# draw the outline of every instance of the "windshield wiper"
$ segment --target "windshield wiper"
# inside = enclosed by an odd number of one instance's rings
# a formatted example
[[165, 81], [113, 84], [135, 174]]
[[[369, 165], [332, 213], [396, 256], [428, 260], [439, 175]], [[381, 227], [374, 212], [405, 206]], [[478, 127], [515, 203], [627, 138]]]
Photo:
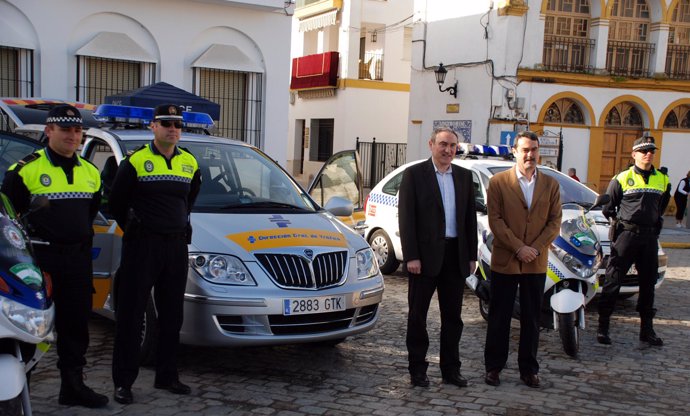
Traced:
[[563, 202], [562, 205], [571, 204], [575, 204], [581, 206], [586, 209], [591, 207], [593, 204], [589, 202], [579, 201], [566, 201], [568, 202]]
[[226, 205], [220, 209], [230, 209], [259, 208], [284, 208], [298, 210], [305, 210], [304, 208], [289, 204], [271, 201], [262, 201], [258, 202], [252, 202]]

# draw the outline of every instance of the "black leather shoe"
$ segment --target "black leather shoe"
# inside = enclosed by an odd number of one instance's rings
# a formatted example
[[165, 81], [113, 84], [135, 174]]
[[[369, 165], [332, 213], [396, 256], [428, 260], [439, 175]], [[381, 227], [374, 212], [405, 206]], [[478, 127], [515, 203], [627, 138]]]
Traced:
[[537, 374], [532, 374], [528, 375], [521, 375], [520, 378], [528, 387], [534, 388], [538, 388], [541, 386], [540, 381], [540, 380]]
[[168, 383], [159, 383], [157, 381], [154, 385], [155, 388], [158, 389], [166, 390], [174, 394], [186, 395], [191, 393], [191, 388], [187, 385], [184, 384], [178, 380]]
[[466, 379], [462, 377], [459, 371], [450, 374], [444, 375], [443, 374], [442, 381], [442, 382], [446, 384], [451, 384], [455, 385], [459, 387], [465, 387], [469, 384], [468, 383]]
[[598, 332], [597, 335], [597, 342], [601, 344], [608, 345], [610, 345], [612, 341], [608, 334], [609, 333]]
[[133, 401], [133, 396], [130, 388], [122, 387], [115, 387], [115, 391], [113, 396], [115, 401], [122, 404], [131, 404]]
[[651, 333], [645, 334], [641, 334], [639, 338], [641, 342], [647, 343], [648, 344], [652, 346], [663, 346], [663, 340], [660, 338], [652, 331]]
[[426, 374], [425, 373], [422, 373], [418, 374], [411, 374], [411, 383], [413, 386], [422, 387], [428, 387], [429, 385], [429, 380]]
[[491, 370], [486, 373], [485, 378], [485, 383], [492, 386], [499, 386], [500, 384], [499, 371], [497, 370]]

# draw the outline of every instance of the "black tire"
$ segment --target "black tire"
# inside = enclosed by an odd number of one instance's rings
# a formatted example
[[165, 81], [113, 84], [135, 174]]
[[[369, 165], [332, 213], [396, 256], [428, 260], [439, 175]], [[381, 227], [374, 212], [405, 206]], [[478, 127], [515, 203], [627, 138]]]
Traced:
[[558, 314], [559, 333], [564, 350], [566, 354], [572, 357], [576, 357], [579, 349], [579, 328], [576, 321], [576, 312], [564, 314]]
[[155, 364], [155, 360], [158, 337], [158, 327], [157, 316], [154, 303], [153, 298], [149, 297], [144, 316], [141, 339], [140, 363], [147, 366]]
[[384, 230], [380, 229], [374, 232], [369, 239], [369, 243], [374, 252], [382, 274], [389, 274], [395, 272], [401, 263], [396, 259], [393, 247], [390, 238]]
[[488, 321], [489, 313], [489, 302], [490, 301], [479, 298], [479, 310], [481, 315], [485, 321]]
[[0, 416], [21, 416], [24, 412], [22, 411], [21, 392], [20, 395], [12, 399], [5, 401], [0, 401]]

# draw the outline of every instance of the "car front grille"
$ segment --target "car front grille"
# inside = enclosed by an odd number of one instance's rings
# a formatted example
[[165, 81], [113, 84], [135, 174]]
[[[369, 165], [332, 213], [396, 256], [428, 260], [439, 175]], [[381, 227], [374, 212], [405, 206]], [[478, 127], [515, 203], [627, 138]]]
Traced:
[[338, 285], [344, 277], [347, 257], [347, 251], [340, 251], [319, 254], [315, 256], [312, 261], [303, 256], [292, 254], [272, 254], [260, 253], [255, 255], [268, 274], [279, 286], [288, 288], [321, 289]]
[[[272, 335], [300, 335], [325, 333], [363, 325], [372, 321], [376, 316], [378, 304], [336, 312], [289, 316], [279, 315], [267, 315], [268, 322]], [[249, 334], [264, 333], [265, 329], [261, 322], [254, 317], [245, 321], [242, 316], [220, 315], [215, 317], [220, 327], [225, 331], [236, 334]]]

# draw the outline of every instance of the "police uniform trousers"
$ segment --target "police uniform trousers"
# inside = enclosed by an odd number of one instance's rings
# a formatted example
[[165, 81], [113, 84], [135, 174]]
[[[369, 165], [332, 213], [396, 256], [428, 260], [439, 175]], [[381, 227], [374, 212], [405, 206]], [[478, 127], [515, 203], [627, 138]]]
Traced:
[[484, 356], [486, 371], [500, 371], [506, 366], [509, 350], [510, 328], [516, 295], [519, 288], [520, 300], [520, 334], [518, 350], [518, 363], [520, 374], [526, 376], [539, 373], [539, 365], [537, 358], [541, 310], [546, 276], [546, 273], [526, 274], [503, 274], [492, 270], [491, 276], [489, 315]]
[[628, 230], [623, 230], [612, 245], [606, 272], [606, 276], [598, 306], [600, 321], [608, 320], [613, 312], [618, 295], [621, 287], [621, 283], [633, 263], [635, 264], [638, 272], [639, 289], [637, 305], [637, 310], [642, 318], [653, 318], [654, 312], [654, 295], [655, 285], [658, 275], [658, 253], [657, 236], [656, 232], [639, 233]]
[[156, 383], [166, 384], [178, 380], [176, 358], [179, 342], [179, 334], [183, 321], [183, 302], [188, 270], [188, 252], [185, 234], [156, 234], [142, 231], [131, 237], [124, 235], [121, 262], [116, 281], [116, 335], [113, 354], [112, 370], [115, 387], [131, 388], [138, 374], [141, 348], [140, 344], [144, 313], [152, 290], [158, 319], [158, 330], [156, 356]]
[[445, 253], [441, 270], [437, 276], [419, 275], [409, 274], [408, 295], [409, 310], [408, 317], [406, 343], [408, 351], [409, 369], [411, 374], [425, 374], [428, 366], [426, 355], [429, 345], [429, 338], [427, 330], [427, 315], [431, 300], [435, 291], [437, 292], [441, 321], [440, 348], [440, 365], [442, 374], [452, 374], [460, 369], [461, 363], [459, 357], [459, 344], [463, 328], [463, 322], [461, 318], [462, 303], [465, 280], [461, 274], [457, 256], [457, 249], [458, 239], [446, 239]]
[[49, 274], [52, 280], [53, 288], [53, 299], [55, 306], [55, 329], [57, 333], [57, 340], [58, 368], [62, 370], [80, 369], [86, 365], [85, 354], [89, 344], [89, 334], [88, 321], [92, 310], [93, 283], [91, 244], [85, 244], [61, 245], [56, 243], [48, 245], [34, 245], [34, 251], [40, 268]]

